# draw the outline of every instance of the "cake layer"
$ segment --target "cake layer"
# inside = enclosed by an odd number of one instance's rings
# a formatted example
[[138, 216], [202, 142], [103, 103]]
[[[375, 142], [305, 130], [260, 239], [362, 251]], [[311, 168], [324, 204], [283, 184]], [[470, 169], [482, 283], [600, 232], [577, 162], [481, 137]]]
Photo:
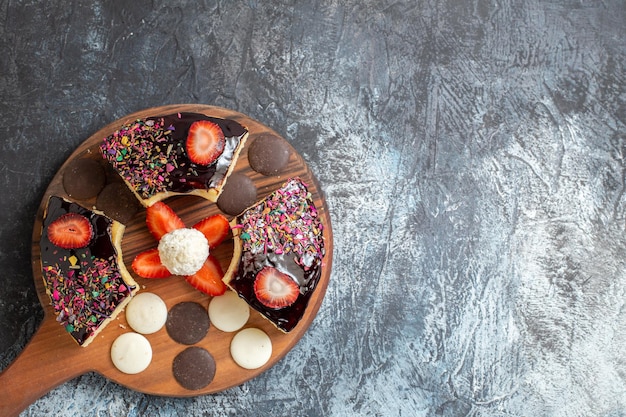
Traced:
[[[169, 115], [141, 119], [125, 125], [103, 140], [100, 149], [102, 155], [120, 175], [142, 204], [147, 207], [158, 201], [173, 195], [184, 194], [198, 195], [215, 202], [234, 167], [248, 134], [246, 129], [235, 121], [211, 117], [197, 113], [178, 113]], [[208, 165], [203, 165], [192, 162], [185, 145], [191, 126], [198, 121], [208, 121], [216, 124], [223, 132], [225, 141], [223, 150], [215, 162]]]
[[[257, 204], [246, 210], [231, 223], [235, 240], [235, 247], [233, 260], [224, 278], [225, 283], [240, 295], [254, 309], [258, 311], [278, 328], [284, 332], [289, 332], [296, 326], [302, 317], [320, 278], [324, 253], [323, 226], [319, 218], [318, 213], [305, 184], [298, 177], [287, 181], [284, 185]], [[289, 298], [288, 302], [281, 298]]]
[[[89, 210], [77, 204], [56, 196], [51, 196], [45, 211], [40, 242], [43, 280], [58, 322], [62, 325], [78, 344], [85, 348], [93, 339], [123, 308], [137, 289], [136, 284], [124, 266], [120, 247], [124, 226], [102, 214]], [[75, 213], [86, 218], [91, 226], [92, 237], [84, 247], [66, 249], [52, 242], [50, 227], [58, 220], [69, 213]]]

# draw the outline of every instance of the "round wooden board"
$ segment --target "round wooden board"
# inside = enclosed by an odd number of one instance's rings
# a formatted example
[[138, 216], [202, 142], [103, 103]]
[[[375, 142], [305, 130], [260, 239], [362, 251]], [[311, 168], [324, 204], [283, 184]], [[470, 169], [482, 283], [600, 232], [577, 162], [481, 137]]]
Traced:
[[[326, 291], [330, 274], [333, 248], [330, 219], [323, 195], [313, 175], [302, 158], [293, 148], [287, 169], [279, 176], [264, 176], [249, 168], [247, 149], [261, 133], [278, 134], [262, 124], [240, 113], [213, 106], [199, 105], [171, 105], [142, 110], [115, 121], [97, 132], [78, 147], [56, 174], [46, 191], [36, 217], [33, 234], [32, 265], [36, 287], [45, 314], [43, 322], [31, 341], [17, 359], [0, 377], [3, 386], [11, 386], [10, 391], [0, 395], [0, 405], [6, 400], [14, 403], [15, 408], [23, 408], [53, 387], [83, 373], [94, 371], [117, 383], [134, 390], [155, 395], [186, 397], [214, 393], [241, 384], [265, 371], [286, 355], [304, 334], [316, 316]], [[63, 173], [69, 162], [77, 158], [101, 159], [98, 149], [102, 139], [120, 128], [123, 124], [145, 117], [173, 114], [178, 112], [194, 112], [237, 121], [249, 131], [248, 139], [238, 158], [235, 171], [250, 176], [257, 188], [257, 199], [263, 198], [278, 188], [289, 178], [299, 176], [308, 186], [323, 223], [326, 254], [324, 259], [321, 278], [301, 322], [289, 334], [284, 334], [253, 310], [246, 327], [256, 327], [265, 331], [272, 340], [273, 353], [268, 363], [259, 369], [249, 370], [239, 367], [230, 357], [229, 346], [235, 333], [225, 333], [212, 326], [205, 338], [195, 345], [207, 349], [215, 359], [217, 366], [215, 377], [209, 385], [199, 390], [189, 390], [182, 387], [173, 377], [172, 364], [174, 357], [188, 347], [171, 340], [164, 327], [156, 333], [146, 336], [153, 348], [153, 359], [146, 371], [133, 375], [124, 374], [115, 368], [110, 358], [110, 346], [120, 334], [131, 331], [123, 312], [101, 332], [88, 347], [79, 347], [57, 322], [43, 284], [40, 261], [39, 243], [44, 210], [50, 195], [68, 198], [62, 184]], [[169, 308], [182, 301], [196, 301], [206, 308], [211, 298], [194, 289], [181, 278], [175, 277], [159, 280], [146, 280], [135, 275], [130, 266], [135, 254], [158, 245], [145, 226], [145, 210], [141, 209], [126, 226], [122, 244], [124, 262], [139, 285], [141, 292], [152, 292], [161, 296]], [[221, 212], [215, 203], [193, 196], [178, 196], [165, 200], [188, 226], [209, 215]], [[231, 238], [213, 251], [226, 271], [232, 257], [233, 243]], [[93, 208], [95, 199], [77, 202], [87, 208]]]

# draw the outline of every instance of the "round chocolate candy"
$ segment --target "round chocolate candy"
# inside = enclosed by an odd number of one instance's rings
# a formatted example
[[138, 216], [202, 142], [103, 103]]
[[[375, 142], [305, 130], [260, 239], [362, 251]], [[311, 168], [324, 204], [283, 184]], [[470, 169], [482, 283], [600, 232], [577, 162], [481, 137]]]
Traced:
[[203, 388], [211, 383], [215, 375], [216, 369], [216, 364], [212, 355], [207, 351], [200, 347], [194, 346], [186, 349], [179, 353], [174, 359], [172, 368], [174, 377], [180, 385], [189, 390], [197, 390]]
[[63, 186], [68, 195], [73, 198], [79, 200], [83, 200], [92, 198], [98, 195], [105, 185], [106, 179], [105, 171], [102, 165], [93, 159], [83, 158], [79, 158], [70, 162], [63, 172]]
[[204, 338], [208, 332], [210, 324], [208, 313], [206, 308], [195, 302], [182, 302], [172, 307], [168, 313], [166, 324], [166, 330], [170, 337], [175, 341], [182, 344], [189, 345], [195, 344]]
[[233, 215], [238, 215], [256, 202], [257, 190], [255, 185], [251, 179], [244, 174], [238, 173], [232, 173], [229, 177], [217, 201], [218, 207], [225, 213]]
[[253, 141], [248, 150], [248, 158], [251, 168], [260, 173], [267, 176], [276, 175], [280, 174], [285, 168], [289, 161], [291, 153], [291, 149], [288, 143], [280, 137], [273, 134], [267, 133], [258, 137]]
[[136, 198], [124, 183], [119, 182], [115, 182], [106, 185], [98, 195], [96, 202], [96, 208], [106, 214], [107, 216], [124, 224], [128, 223], [139, 209], [140, 207]]

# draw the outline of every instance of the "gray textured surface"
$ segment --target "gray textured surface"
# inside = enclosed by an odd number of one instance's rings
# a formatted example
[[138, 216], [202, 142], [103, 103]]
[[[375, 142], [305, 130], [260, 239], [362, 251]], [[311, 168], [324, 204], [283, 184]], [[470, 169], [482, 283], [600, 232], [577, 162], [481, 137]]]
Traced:
[[224, 1], [46, 2], [0, 0], [0, 267], [0, 369], [17, 356], [41, 319], [30, 268], [30, 234], [35, 211], [46, 185], [71, 151], [99, 128], [128, 113], [147, 107], [173, 103], [215, 104], [243, 112], [282, 133], [308, 161], [327, 194], [335, 236], [335, 263], [327, 296], [309, 332], [287, 357], [259, 378], [217, 395], [186, 399], [159, 398], [131, 392], [92, 373], [55, 388], [24, 412], [23, 416], [125, 415], [434, 416], [623, 416], [626, 409], [626, 195], [626, 5], [623, 0], [589, 1], [363, 1], [293, 2]]

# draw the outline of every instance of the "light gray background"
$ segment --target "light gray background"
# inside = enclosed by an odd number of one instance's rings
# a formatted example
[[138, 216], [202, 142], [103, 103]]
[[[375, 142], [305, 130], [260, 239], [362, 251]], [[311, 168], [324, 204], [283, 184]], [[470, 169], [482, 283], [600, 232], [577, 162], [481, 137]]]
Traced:
[[47, 1], [0, 1], [0, 282], [0, 369], [15, 359], [42, 319], [30, 268], [30, 236], [35, 213], [47, 184], [74, 148], [104, 125], [139, 109], [173, 103], [215, 104], [242, 112], [277, 130], [297, 148], [317, 176], [327, 197], [335, 238], [335, 261], [327, 296], [309, 332], [280, 363], [258, 378], [221, 394], [188, 399], [159, 398], [132, 392], [91, 373], [58, 387], [32, 405], [23, 416], [128, 415], [414, 416], [624, 416], [626, 408], [626, 127], [626, 5], [625, 1], [439, 0], [407, 2], [375, 1]]

